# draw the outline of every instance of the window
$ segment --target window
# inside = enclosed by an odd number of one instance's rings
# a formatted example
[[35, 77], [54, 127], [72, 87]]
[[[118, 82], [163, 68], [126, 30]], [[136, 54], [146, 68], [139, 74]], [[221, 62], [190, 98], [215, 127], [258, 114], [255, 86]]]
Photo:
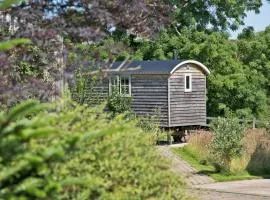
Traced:
[[192, 92], [192, 78], [191, 74], [185, 74], [185, 92]]
[[110, 80], [109, 91], [110, 95], [114, 93], [115, 92], [122, 95], [123, 96], [131, 96], [131, 85], [130, 76], [112, 76], [111, 78], [110, 76]]
[[110, 84], [109, 91], [110, 95], [116, 92], [117, 93], [119, 93], [119, 77], [117, 76], [112, 76], [114, 77], [110, 77]]
[[128, 96], [132, 95], [130, 93], [130, 77], [126, 76], [125, 78], [125, 76], [120, 78], [121, 79], [120, 82], [120, 94], [124, 96]]

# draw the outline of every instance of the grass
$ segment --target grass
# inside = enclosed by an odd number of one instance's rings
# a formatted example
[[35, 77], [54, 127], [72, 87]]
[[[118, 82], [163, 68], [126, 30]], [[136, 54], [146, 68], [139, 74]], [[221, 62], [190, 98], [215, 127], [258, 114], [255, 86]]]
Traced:
[[250, 174], [246, 171], [242, 172], [238, 174], [230, 174], [220, 173], [216, 172], [214, 166], [213, 166], [209, 164], [203, 164], [194, 156], [189, 152], [187, 147], [182, 147], [184, 148], [171, 148], [172, 152], [176, 154], [176, 155], [180, 157], [187, 162], [199, 172], [197, 173], [201, 173], [209, 176], [215, 180], [219, 182], [233, 181], [238, 180], [244, 180], [259, 179], [264, 177], [265, 179], [265, 176], [255, 176]]

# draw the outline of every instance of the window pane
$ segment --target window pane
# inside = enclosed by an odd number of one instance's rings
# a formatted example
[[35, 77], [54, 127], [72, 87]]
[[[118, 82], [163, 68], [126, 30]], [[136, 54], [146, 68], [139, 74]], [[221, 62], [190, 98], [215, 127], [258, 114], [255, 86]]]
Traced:
[[130, 92], [129, 83], [129, 77], [121, 77], [121, 94], [125, 95], [129, 95], [130, 94], [129, 90]]
[[190, 76], [186, 76], [186, 89], [190, 89]]
[[119, 93], [119, 88], [118, 77], [116, 76], [112, 77], [111, 77], [110, 81], [111, 83], [111, 87], [110, 88], [111, 94], [115, 93]]
[[128, 94], [128, 92], [127, 89], [129, 89], [124, 86], [122, 86], [121, 89], [121, 94]]
[[125, 77], [121, 77], [121, 85], [125, 85]]
[[112, 79], [111, 77], [111, 84], [113, 85], [117, 85], [117, 77], [113, 77]]
[[129, 78], [126, 78], [125, 80], [125, 84], [128, 85], [129, 85]]
[[129, 85], [129, 78], [127, 77], [121, 77], [121, 85], [127, 85], [125, 86]]

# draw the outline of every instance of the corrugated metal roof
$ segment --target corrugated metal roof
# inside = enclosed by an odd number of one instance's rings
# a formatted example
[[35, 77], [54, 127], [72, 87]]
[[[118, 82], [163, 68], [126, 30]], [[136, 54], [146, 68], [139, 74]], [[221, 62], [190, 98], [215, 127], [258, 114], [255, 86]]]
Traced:
[[118, 62], [114, 62], [112, 65], [112, 66], [109, 71], [112, 72], [125, 72], [139, 74], [169, 74], [176, 66], [182, 62], [183, 61], [177, 60], [166, 60], [168, 61], [162, 60], [158, 60], [154, 61], [134, 61]]

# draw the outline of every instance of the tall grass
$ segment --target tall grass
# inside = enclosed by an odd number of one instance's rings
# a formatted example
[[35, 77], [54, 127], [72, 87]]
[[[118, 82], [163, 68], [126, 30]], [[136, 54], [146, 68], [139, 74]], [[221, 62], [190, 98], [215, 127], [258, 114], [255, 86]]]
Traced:
[[[270, 140], [266, 133], [265, 129], [251, 129], [247, 130], [243, 139], [243, 144], [244, 150], [241, 157], [237, 157], [232, 159], [230, 165], [230, 174], [243, 174], [248, 172], [254, 175], [265, 175], [270, 174]], [[213, 134], [208, 131], [198, 131], [190, 137], [189, 145], [185, 147], [185, 151], [186, 151], [194, 158], [203, 164], [210, 163], [214, 159], [209, 150], [209, 145], [213, 138]]]
[[186, 149], [189, 153], [192, 156], [196, 159], [203, 163], [207, 162], [207, 159], [208, 161], [210, 155], [208, 149], [208, 145], [212, 140], [213, 137], [210, 131], [205, 131], [199, 130], [201, 131], [198, 131], [192, 135], [191, 136], [189, 140], [189, 144], [190, 145], [186, 146]]
[[245, 151], [245, 155], [248, 159], [248, 162], [246, 168], [250, 173], [257, 174], [270, 174], [270, 140], [267, 136], [265, 132], [266, 131], [259, 130], [255, 131], [251, 131], [246, 135], [245, 142], [245, 147], [246, 147]]

